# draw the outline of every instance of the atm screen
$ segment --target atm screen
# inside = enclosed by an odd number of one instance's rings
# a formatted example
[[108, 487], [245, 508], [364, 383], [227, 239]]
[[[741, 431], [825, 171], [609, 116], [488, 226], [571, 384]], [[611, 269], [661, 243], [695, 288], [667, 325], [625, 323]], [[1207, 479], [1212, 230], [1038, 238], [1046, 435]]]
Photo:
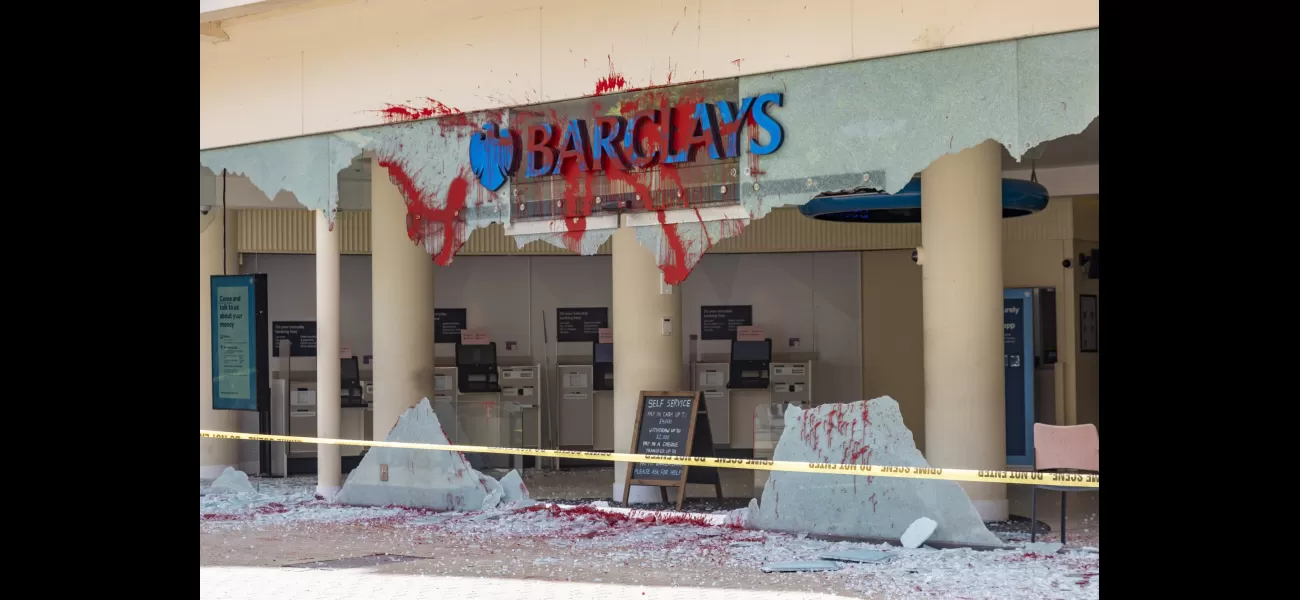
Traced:
[[496, 364], [494, 346], [490, 345], [457, 345], [457, 363], [469, 365], [487, 365]]
[[594, 363], [613, 364], [613, 343], [596, 343], [594, 346]]
[[737, 341], [733, 342], [731, 353], [731, 361], [770, 361], [770, 341], [764, 341]]
[[341, 379], [344, 381], [356, 381], [360, 379], [358, 363], [355, 357], [341, 359]]

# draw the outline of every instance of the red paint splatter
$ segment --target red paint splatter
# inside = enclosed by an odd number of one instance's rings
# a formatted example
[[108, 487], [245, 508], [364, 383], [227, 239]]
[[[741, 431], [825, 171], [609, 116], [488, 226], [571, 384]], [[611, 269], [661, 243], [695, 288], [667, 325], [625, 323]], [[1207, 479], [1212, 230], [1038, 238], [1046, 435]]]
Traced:
[[[390, 179], [400, 190], [407, 206], [408, 237], [416, 244], [435, 248], [434, 261], [440, 266], [447, 266], [465, 241], [468, 235], [461, 211], [465, 206], [470, 184], [470, 176], [465, 166], [460, 167], [456, 177], [450, 182], [442, 208], [435, 208], [436, 199], [433, 194], [419, 188], [411, 174], [407, 172], [405, 162], [394, 157], [381, 157], [378, 164], [388, 170]], [[436, 243], [439, 237], [442, 244], [426, 244], [426, 239]]]
[[739, 71], [741, 67], [741, 64], [744, 59], [743, 58], [740, 58], [730, 61], [733, 65], [735, 65], [738, 70]]
[[[565, 508], [555, 504], [540, 504], [522, 508], [519, 512], [546, 512], [552, 517], [574, 521], [585, 518], [595, 521], [602, 521], [610, 527], [632, 524], [637, 525], [691, 525], [705, 527], [718, 527], [730, 529], [743, 529], [739, 525], [729, 523], [721, 525], [713, 525], [708, 522], [706, 515], [660, 513], [647, 511], [640, 513], [625, 513], [600, 510], [589, 505], [582, 505]], [[590, 533], [582, 535], [593, 537]]]
[[624, 91], [629, 87], [626, 78], [615, 70], [614, 64], [611, 57], [607, 56], [609, 63], [609, 74], [597, 80], [595, 87], [595, 95], [600, 95], [616, 91]]
[[422, 106], [411, 104], [386, 104], [384, 108], [378, 111], [385, 121], [389, 123], [411, 121], [430, 118], [454, 115], [464, 115], [463, 111], [457, 108], [449, 106], [437, 100], [430, 98], [425, 98]]
[[[821, 462], [843, 464], [871, 464], [872, 448], [867, 444], [865, 426], [870, 424], [869, 410], [864, 401], [860, 419], [849, 418], [845, 413], [847, 404], [837, 404], [822, 408], [806, 411], [801, 424], [800, 433], [801, 440], [816, 453]], [[829, 449], [838, 445], [843, 447], [842, 455], [834, 460], [824, 452], [821, 442], [824, 437]], [[874, 476], [866, 476], [867, 487], [874, 481]], [[858, 491], [856, 475], [854, 481], [854, 494]]]
[[1052, 559], [1056, 558], [1056, 555], [1046, 554], [1040, 554], [1033, 552], [1026, 552], [1019, 556], [1012, 555], [1007, 557], [1006, 560], [1010, 562], [1023, 562]]
[[[759, 128], [753, 115], [753, 111], [759, 109], [756, 105], [745, 117], [746, 124], [745, 128], [747, 132], [749, 139], [757, 143], [759, 140]], [[759, 155], [750, 152], [748, 155], [748, 168], [749, 172], [756, 180], [758, 176], [766, 174], [760, 167]], [[743, 141], [738, 143], [744, 143]]]
[[563, 216], [566, 230], [562, 237], [566, 248], [575, 253], [581, 253], [582, 240], [587, 228], [587, 217], [591, 215], [594, 202], [594, 173], [590, 170], [581, 170], [577, 159], [570, 159], [561, 164], [560, 173], [566, 183], [563, 202], [564, 206]]
[[[710, 181], [686, 181], [706, 176], [707, 170], [679, 170], [677, 164], [663, 164], [668, 148], [662, 148], [662, 128], [650, 122], [638, 128], [637, 143], [649, 153], [659, 152], [658, 164], [648, 169], [626, 169], [616, 161], [604, 160], [591, 171], [580, 171], [572, 159], [561, 164], [555, 173], [564, 185], [560, 214], [565, 224], [564, 231], [559, 235], [562, 245], [571, 251], [580, 252], [589, 226], [587, 218], [595, 211], [595, 199], [599, 196], [635, 195], [634, 209], [660, 212], [661, 227], [668, 242], [657, 260], [668, 284], [679, 285], [687, 277], [704, 253], [718, 241], [744, 231], [741, 220], [717, 221], [720, 235], [713, 235], [698, 210], [696, 216], [702, 233], [695, 235], [696, 224], [667, 224], [661, 211], [692, 207], [699, 204]], [[671, 117], [661, 112], [676, 128], [679, 140], [692, 130], [694, 110], [704, 99], [701, 92], [639, 89], [629, 87], [625, 78], [618, 74], [610, 57], [610, 74], [599, 79], [595, 87], [597, 94], [613, 92], [641, 92], [620, 98], [613, 111], [625, 117], [647, 110], [671, 111]], [[522, 130], [541, 120], [561, 130], [569, 124], [553, 110], [547, 113], [519, 111], [515, 126]], [[589, 119], [594, 120], [607, 114], [602, 103], [593, 103]], [[675, 68], [670, 68], [669, 78], [675, 77]], [[697, 146], [696, 153], [708, 150]]]
[[665, 211], [659, 210], [657, 215], [670, 252], [672, 253], [670, 260], [664, 261], [661, 256], [660, 266], [665, 282], [671, 285], [677, 285], [684, 281], [689, 274], [691, 269], [687, 265], [685, 245], [677, 232], [677, 225], [666, 223]]
[[255, 514], [281, 514], [286, 513], [290, 510], [282, 504], [277, 502], [272, 502], [264, 506], [257, 507], [253, 510]]

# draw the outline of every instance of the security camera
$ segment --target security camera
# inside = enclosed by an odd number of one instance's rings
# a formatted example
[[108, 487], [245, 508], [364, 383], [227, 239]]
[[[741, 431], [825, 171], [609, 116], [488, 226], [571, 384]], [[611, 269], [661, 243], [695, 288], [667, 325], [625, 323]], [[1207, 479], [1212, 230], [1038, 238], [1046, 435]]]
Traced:
[[209, 214], [211, 212], [212, 208], [211, 206], [201, 206], [200, 209], [201, 216]]
[[925, 252], [923, 247], [917, 247], [912, 251], [911, 256], [911, 260], [918, 265], [924, 265]]

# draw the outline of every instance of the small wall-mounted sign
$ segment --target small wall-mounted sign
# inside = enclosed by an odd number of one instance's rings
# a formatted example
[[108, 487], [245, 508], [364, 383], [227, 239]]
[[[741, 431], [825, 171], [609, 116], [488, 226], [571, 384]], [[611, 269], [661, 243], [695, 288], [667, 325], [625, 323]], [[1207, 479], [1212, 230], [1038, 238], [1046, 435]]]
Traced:
[[613, 343], [612, 336], [612, 329], [607, 327], [603, 328], [599, 328], [598, 333], [598, 343], [606, 344]]
[[609, 312], [608, 307], [597, 307], [577, 308], [559, 307], [556, 311], [557, 324], [556, 331], [556, 339], [560, 342], [590, 342], [597, 341], [599, 329], [609, 327]]
[[464, 345], [486, 345], [490, 343], [490, 338], [487, 330], [475, 329], [463, 329], [461, 332], [461, 343]]
[[380, 464], [380, 481], [384, 482], [388, 481], [388, 477], [389, 471], [387, 464]]
[[273, 340], [272, 353], [274, 357], [279, 357], [279, 341], [284, 340], [289, 340], [291, 344], [290, 353], [291, 357], [313, 357], [317, 356], [316, 341], [316, 321], [279, 321], [272, 324], [272, 336]]
[[762, 326], [743, 325], [736, 328], [736, 340], [749, 342], [762, 341], [765, 339], [765, 333]]
[[340, 358], [344, 359], [353, 358], [352, 349], [350, 344], [343, 344], [340, 348]]
[[459, 338], [459, 331], [466, 328], [468, 324], [466, 308], [436, 308], [434, 312], [435, 324], [435, 343], [455, 343]]
[[701, 340], [729, 340], [736, 339], [737, 326], [753, 325], [752, 305], [727, 305], [723, 306], [701, 306]]
[[788, 343], [789, 347], [798, 347], [802, 344], [800, 338], [792, 337], [788, 339]]

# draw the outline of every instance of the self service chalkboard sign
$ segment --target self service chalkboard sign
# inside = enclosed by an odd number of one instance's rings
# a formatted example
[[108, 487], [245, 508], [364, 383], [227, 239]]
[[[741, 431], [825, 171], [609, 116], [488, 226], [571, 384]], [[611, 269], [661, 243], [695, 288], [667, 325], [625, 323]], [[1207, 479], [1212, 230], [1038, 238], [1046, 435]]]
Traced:
[[[714, 450], [707, 410], [703, 406], [701, 392], [652, 392], [642, 391], [639, 399], [633, 446], [635, 454], [677, 456], [712, 456]], [[698, 467], [656, 463], [633, 463], [628, 466], [622, 504], [627, 507], [632, 485], [659, 486], [664, 503], [668, 503], [666, 487], [677, 487], [676, 509], [681, 510], [686, 483], [712, 483], [719, 499], [721, 496], [721, 485], [716, 468]]]

